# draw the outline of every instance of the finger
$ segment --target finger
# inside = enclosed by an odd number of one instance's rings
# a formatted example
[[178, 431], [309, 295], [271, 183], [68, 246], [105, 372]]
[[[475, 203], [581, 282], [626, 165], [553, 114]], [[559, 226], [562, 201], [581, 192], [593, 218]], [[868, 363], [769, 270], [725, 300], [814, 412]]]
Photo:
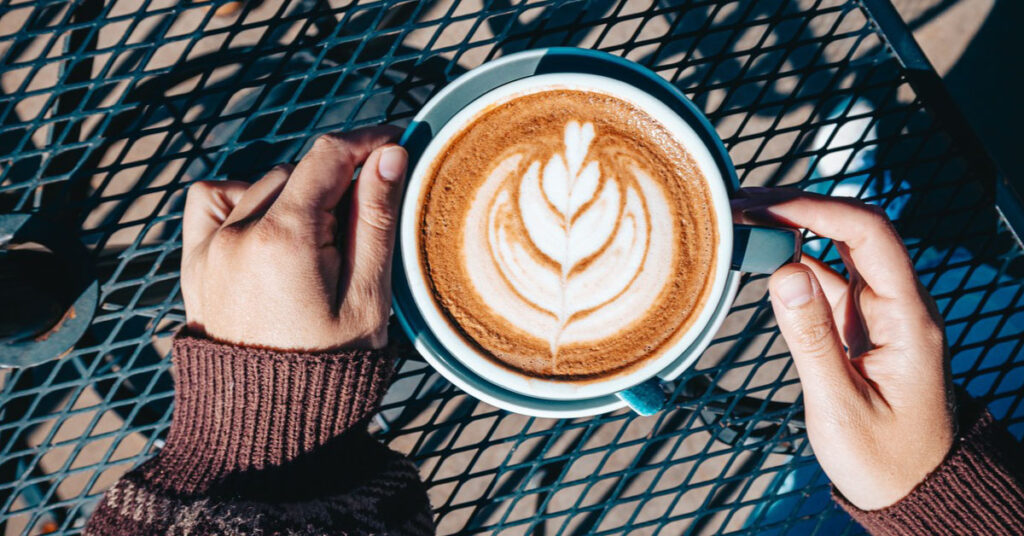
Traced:
[[[827, 264], [820, 260], [805, 254], [800, 262], [812, 269], [821, 284], [830, 305], [834, 307], [837, 302], [846, 292], [848, 283], [846, 279]], [[763, 209], [764, 202], [745, 196], [731, 201], [732, 213], [734, 223], [753, 225], [760, 225], [773, 223], [771, 219], [767, 220], [756, 218], [757, 209]], [[747, 190], [755, 191], [770, 190], [761, 188], [740, 189], [741, 193]], [[751, 215], [745, 210], [755, 207], [755, 214]]]
[[828, 264], [814, 257], [807, 255], [803, 255], [800, 262], [811, 269], [818, 281], [829, 303], [834, 309], [839, 300], [846, 295], [848, 288], [848, 281]]
[[781, 267], [768, 281], [772, 305], [779, 328], [788, 346], [799, 374], [806, 398], [821, 403], [826, 403], [828, 399], [856, 389], [855, 372], [846, 355], [834, 322], [831, 309], [812, 270], [798, 262]]
[[267, 210], [280, 194], [294, 168], [291, 164], [279, 164], [259, 180], [251, 185], [238, 202], [225, 224], [230, 225], [238, 222], [251, 220], [259, 217]]
[[778, 187], [774, 188], [762, 187], [744, 187], [736, 191], [733, 198], [729, 199], [734, 212], [741, 212], [750, 208], [763, 207], [768, 199], [777, 202], [787, 199], [798, 197], [804, 192], [796, 188], [788, 187]]
[[847, 266], [852, 271], [856, 270], [879, 296], [896, 300], [914, 295], [917, 290], [917, 279], [911, 261], [902, 241], [881, 209], [852, 199], [833, 198], [801, 192], [797, 197], [781, 198], [766, 196], [765, 204], [760, 208], [746, 208], [748, 214], [759, 216], [767, 215], [788, 225], [806, 228], [819, 235], [843, 242], [847, 245], [853, 266]]
[[367, 160], [356, 183], [349, 218], [349, 238], [347, 242], [347, 257], [351, 262], [353, 279], [383, 290], [380, 294], [387, 300], [390, 287], [390, 269], [403, 182], [406, 172], [408, 156], [404, 148], [396, 145], [387, 145], [373, 152]]
[[402, 131], [396, 127], [386, 125], [355, 130], [347, 133], [322, 135], [316, 139], [312, 147], [296, 166], [280, 195], [279, 200], [302, 211], [332, 211], [337, 205], [352, 181], [355, 168], [363, 162], [374, 149], [397, 139]]
[[203, 243], [218, 229], [223, 225], [240, 199], [248, 188], [249, 184], [239, 181], [200, 181], [189, 186], [183, 215], [182, 243], [184, 251], [189, 252], [197, 245]]
[[[843, 344], [849, 346], [851, 341], [857, 341], [856, 335], [864, 332], [863, 328], [857, 329], [861, 323], [859, 314], [847, 314], [854, 302], [847, 300], [849, 284], [847, 280], [827, 264], [811, 256], [804, 255], [800, 262], [809, 267], [817, 278], [831, 308]], [[787, 188], [783, 189], [748, 188], [740, 191], [742, 197], [731, 201], [734, 223], [758, 225], [775, 223], [772, 218], [756, 218], [756, 210], [764, 208], [764, 201], [755, 197], [758, 192], [782, 192], [776, 197], [789, 199], [794, 197], [799, 191]], [[755, 215], [746, 212], [750, 208], [755, 208]], [[755, 192], [747, 195], [745, 191]]]
[[[813, 257], [804, 254], [800, 262], [811, 268], [818, 280], [830, 306], [843, 344], [848, 347], [854, 342], [859, 347], [860, 337], [865, 331], [859, 314], [851, 308], [856, 303], [848, 298], [849, 282], [827, 264]], [[763, 208], [764, 202], [746, 195], [740, 198], [732, 200], [733, 219], [735, 223], [758, 225], [775, 223], [771, 218], [757, 218], [746, 212], [749, 207]], [[778, 191], [797, 192], [792, 189], [774, 189]], [[749, 188], [756, 192], [770, 189]], [[787, 198], [795, 197], [790, 194]]]
[[756, 221], [746, 213], [745, 209], [749, 206], [746, 199], [731, 200], [731, 207], [733, 222], [737, 224], [754, 225], [763, 224], [764, 222]]
[[871, 348], [864, 325], [862, 315], [858, 308], [858, 303], [853, 294], [850, 283], [827, 264], [813, 257], [805, 256], [799, 261], [810, 268], [814, 274], [832, 310], [833, 317], [842, 342], [848, 349], [849, 356], [857, 356]]

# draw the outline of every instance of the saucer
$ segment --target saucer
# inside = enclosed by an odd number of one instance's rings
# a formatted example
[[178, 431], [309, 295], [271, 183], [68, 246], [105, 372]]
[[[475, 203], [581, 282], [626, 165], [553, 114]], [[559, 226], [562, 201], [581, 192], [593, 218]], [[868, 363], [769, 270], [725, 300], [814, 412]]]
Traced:
[[[549, 73], [584, 73], [601, 75], [629, 83], [666, 104], [694, 129], [715, 160], [730, 193], [738, 189], [738, 181], [727, 152], [708, 120], [679, 90], [663, 79], [628, 61], [607, 53], [577, 48], [549, 48], [516, 53], [484, 64], [449, 84], [430, 100], [404, 132], [401, 143], [409, 152], [408, 169], [414, 169], [420, 156], [435, 134], [465, 106], [491, 90], [522, 78]], [[472, 371], [451, 354], [431, 331], [413, 299], [405, 273], [404, 259], [400, 248], [396, 248], [393, 270], [393, 308], [407, 336], [427, 362], [445, 378], [475, 398], [509, 411], [538, 417], [565, 418], [597, 415], [625, 407], [627, 403], [613, 394], [586, 399], [556, 400], [533, 397], [514, 392], [497, 385]], [[724, 292], [711, 318], [691, 345], [657, 375], [662, 380], [674, 380], [695, 362], [708, 346], [727, 315], [738, 291], [740, 272], [730, 271], [727, 276]]]
[[[394, 281], [394, 310], [405, 332], [417, 350], [432, 367], [446, 379], [475, 398], [507, 411], [536, 417], [555, 418], [568, 418], [594, 416], [626, 407], [626, 403], [614, 394], [587, 399], [573, 400], [553, 400], [530, 397], [505, 389], [490, 382], [470, 370], [450, 354], [432, 334], [413, 303], [407, 286]], [[681, 356], [657, 375], [664, 381], [674, 380], [693, 364], [709, 345], [728, 314], [739, 288], [740, 272], [730, 271], [726, 281], [726, 288], [711, 320], [691, 345]]]

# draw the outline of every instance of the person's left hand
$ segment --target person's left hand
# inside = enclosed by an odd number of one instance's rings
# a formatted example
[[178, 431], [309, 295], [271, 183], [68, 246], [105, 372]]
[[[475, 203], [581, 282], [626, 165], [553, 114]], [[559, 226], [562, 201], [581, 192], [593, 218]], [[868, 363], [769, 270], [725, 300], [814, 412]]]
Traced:
[[839, 492], [854, 506], [866, 511], [888, 507], [910, 494], [946, 458], [955, 438], [955, 413], [948, 352], [940, 313], [915, 273], [914, 265], [899, 235], [881, 208], [855, 199], [814, 195], [790, 188], [771, 189], [747, 188], [732, 206], [742, 220], [806, 228], [818, 235], [832, 239], [850, 277], [844, 277], [827, 264], [810, 256], [779, 269], [769, 279], [769, 290], [776, 321], [790, 351], [801, 381], [808, 436], [818, 461]]
[[[181, 282], [189, 329], [222, 342], [284, 350], [376, 349], [385, 346], [390, 305], [390, 274], [397, 214], [407, 162], [406, 150], [393, 144], [401, 130], [383, 125], [338, 135], [321, 135], [296, 167], [278, 166], [254, 184], [235, 181], [197, 182], [190, 187], [183, 218], [183, 253]], [[363, 165], [358, 180], [352, 181], [356, 166]]]

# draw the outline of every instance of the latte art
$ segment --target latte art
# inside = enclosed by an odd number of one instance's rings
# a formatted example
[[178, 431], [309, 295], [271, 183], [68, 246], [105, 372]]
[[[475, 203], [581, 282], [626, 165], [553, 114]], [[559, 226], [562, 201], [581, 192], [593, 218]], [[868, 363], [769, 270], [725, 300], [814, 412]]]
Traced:
[[472, 344], [499, 363], [524, 374], [570, 381], [601, 377], [628, 370], [676, 341], [692, 322], [709, 291], [714, 259], [716, 231], [707, 184], [687, 152], [656, 120], [625, 101], [598, 92], [549, 90], [521, 96], [483, 111], [439, 153], [427, 175], [420, 216], [420, 262], [434, 298], [450, 323]]
[[[619, 297], [637, 277], [643, 267], [649, 244], [649, 216], [643, 192], [636, 182], [652, 180], [639, 172], [630, 177], [617, 177], [603, 172], [599, 161], [589, 154], [595, 135], [594, 124], [571, 121], [565, 127], [564, 152], [554, 154], [546, 162], [530, 161], [521, 177], [493, 174], [489, 180], [503, 181], [487, 210], [488, 244], [492, 261], [517, 296], [552, 316], [554, 322], [547, 330], [532, 330], [532, 334], [549, 342], [552, 356], [556, 358], [561, 337], [568, 325]], [[497, 312], [513, 316], [515, 306], [485, 295], [484, 300]], [[481, 228], [480, 222], [467, 221], [466, 229]], [[657, 187], [650, 183], [646, 189], [653, 192]], [[522, 155], [508, 157], [519, 161]], [[512, 167], [499, 164], [499, 170]], [[516, 231], [525, 227], [526, 235]]]

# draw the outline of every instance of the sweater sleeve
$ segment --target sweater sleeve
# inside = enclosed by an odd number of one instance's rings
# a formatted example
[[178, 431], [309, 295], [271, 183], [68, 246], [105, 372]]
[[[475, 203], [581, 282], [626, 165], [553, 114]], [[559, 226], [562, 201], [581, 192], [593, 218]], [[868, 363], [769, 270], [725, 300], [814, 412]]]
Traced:
[[366, 432], [366, 420], [373, 415], [393, 373], [392, 350], [297, 353], [233, 346], [181, 333], [174, 342], [173, 359], [176, 371], [175, 408], [166, 444], [159, 454], [124, 476], [106, 494], [87, 524], [86, 535], [244, 534], [433, 534], [433, 526], [427, 494], [411, 461], [381, 445]]
[[833, 487], [833, 499], [874, 536], [945, 535], [1024, 535], [1024, 452], [1008, 432], [986, 410], [972, 403], [960, 413], [959, 429], [961, 433], [943, 462], [903, 499], [883, 509], [868, 511], [861, 510], [847, 500]]

